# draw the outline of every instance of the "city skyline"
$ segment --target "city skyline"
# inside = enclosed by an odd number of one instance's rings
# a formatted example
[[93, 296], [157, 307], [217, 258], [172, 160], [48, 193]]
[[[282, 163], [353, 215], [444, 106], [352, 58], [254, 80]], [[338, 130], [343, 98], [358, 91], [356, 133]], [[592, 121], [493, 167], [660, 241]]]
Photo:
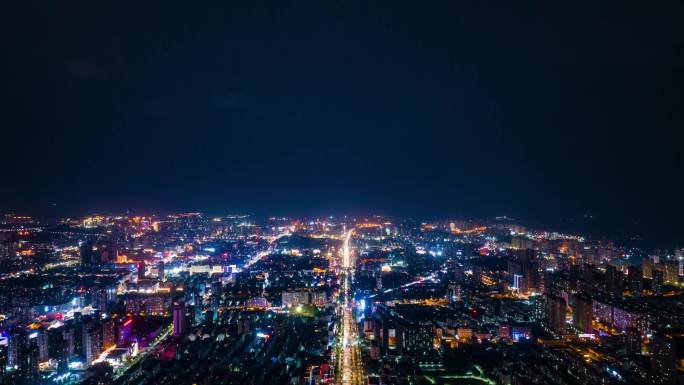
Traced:
[[684, 341], [682, 302], [684, 290], [684, 248], [649, 250], [624, 244], [620, 241], [527, 226], [510, 217], [477, 220], [449, 219], [429, 221], [382, 216], [297, 218], [238, 215], [208, 215], [188, 212], [154, 216], [114, 215], [64, 218], [57, 222], [9, 214], [0, 218], [0, 383], [10, 385], [159, 385], [171, 382], [182, 384], [290, 384], [294, 381], [320, 385], [405, 384], [448, 384], [457, 379], [466, 383], [490, 385], [605, 383], [609, 384], [674, 385], [684, 376], [680, 366]]
[[0, 62], [0, 280], [0, 385], [684, 385], [684, 4], [681, 0], [573, 2], [525, 1], [260, 1], [207, 3], [171, 1], [115, 2], [26, 0], [3, 5], [0, 17], [5, 54]]

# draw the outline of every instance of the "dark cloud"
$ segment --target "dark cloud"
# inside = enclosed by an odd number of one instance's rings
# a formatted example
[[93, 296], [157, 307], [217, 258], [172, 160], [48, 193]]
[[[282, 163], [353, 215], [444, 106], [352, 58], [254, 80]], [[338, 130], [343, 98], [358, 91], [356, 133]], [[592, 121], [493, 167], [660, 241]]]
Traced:
[[93, 61], [82, 58], [74, 58], [69, 61], [68, 68], [70, 75], [77, 79], [88, 79], [96, 77], [102, 72], [101, 67]]
[[7, 29], [9, 56], [0, 63], [7, 76], [2, 94], [4, 180], [0, 201], [6, 210], [42, 210], [49, 201], [68, 213], [122, 209], [247, 211], [258, 213], [348, 212], [372, 208], [380, 212], [428, 216], [509, 214], [552, 224], [589, 213], [605, 222], [597, 231], [628, 233], [641, 232], [661, 242], [684, 241], [681, 220], [684, 215], [682, 153], [684, 66], [684, 4], [668, 0], [648, 3], [634, 1], [580, 2], [459, 2], [301, 3], [208, 5], [170, 2], [127, 5], [75, 1], [56, 5], [21, 1], [0, 24]]

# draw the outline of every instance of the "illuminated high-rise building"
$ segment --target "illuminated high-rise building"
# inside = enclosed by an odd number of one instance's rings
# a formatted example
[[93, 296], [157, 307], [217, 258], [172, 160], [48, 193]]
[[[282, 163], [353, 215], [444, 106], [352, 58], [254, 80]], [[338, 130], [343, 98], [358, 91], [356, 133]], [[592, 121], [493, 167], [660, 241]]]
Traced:
[[663, 271], [664, 275], [664, 282], [673, 285], [678, 284], [679, 280], [679, 262], [676, 260], [666, 260], [659, 263], [659, 268]]
[[130, 341], [132, 336], [133, 320], [132, 318], [127, 318], [129, 319], [124, 320], [118, 328], [118, 343], [122, 345]]
[[16, 255], [16, 243], [14, 240], [12, 235], [4, 233], [0, 233], [0, 260], [11, 258], [14, 258]]
[[60, 327], [49, 328], [47, 331], [48, 349], [48, 355], [55, 363], [58, 370], [65, 370], [67, 367], [69, 356], [69, 341], [66, 340], [67, 333], [65, 333], [66, 327], [63, 325]]
[[606, 268], [606, 278], [605, 276], [606, 292], [613, 298], [621, 298], [623, 291], [623, 282], [624, 274], [620, 271], [613, 265], [607, 265]]
[[498, 337], [501, 338], [510, 338], [511, 334], [510, 325], [506, 324], [501, 324], [503, 325], [499, 325], [498, 330]]
[[532, 306], [533, 314], [533, 320], [543, 322], [546, 318], [546, 296], [537, 294], [529, 297], [529, 300]]
[[462, 288], [460, 284], [450, 284], [448, 285], [447, 294], [447, 298], [448, 302], [453, 304], [462, 302]]
[[661, 295], [663, 294], [664, 286], [664, 272], [661, 270], [654, 270], [652, 274], [653, 277], [651, 282], [652, 286], [652, 291], [654, 295]]
[[585, 295], [574, 295], [573, 320], [573, 326], [578, 329], [582, 333], [591, 333], [593, 329], [592, 323], [593, 317], [592, 299]]
[[0, 378], [3, 378], [5, 374], [8, 363], [8, 339], [6, 338], [0, 338]]
[[102, 321], [102, 345], [103, 349], [107, 349], [116, 345], [117, 341], [117, 324], [116, 319], [112, 318], [108, 318]]
[[676, 349], [676, 342], [673, 336], [664, 332], [659, 332], [654, 335], [651, 347], [652, 351], [650, 376], [653, 384], [676, 384], [676, 366], [677, 362]]
[[97, 263], [97, 255], [95, 247], [95, 243], [91, 240], [87, 240], [80, 247], [80, 261], [82, 266], [88, 266]]
[[164, 282], [166, 281], [165, 272], [165, 265], [163, 260], [161, 261], [159, 261], [158, 268], [158, 279]]
[[99, 356], [102, 351], [102, 330], [100, 324], [96, 321], [92, 321], [94, 322], [90, 322], [83, 327], [83, 346], [85, 351], [84, 355], [85, 359], [85, 363], [89, 364], [93, 362]]
[[625, 335], [625, 350], [630, 354], [637, 354], [641, 353], [642, 338], [641, 334], [637, 328], [631, 327], [627, 327]]
[[513, 288], [522, 292], [528, 292], [537, 290], [541, 286], [538, 271], [538, 265], [535, 259], [535, 254], [534, 250], [528, 249], [517, 251], [515, 258], [508, 261], [509, 284]]
[[187, 326], [186, 311], [185, 306], [183, 302], [179, 302], [174, 304], [173, 309], [173, 336], [181, 336], [185, 333]]
[[101, 240], [97, 242], [96, 246], [98, 261], [98, 263], [103, 264], [108, 264], [116, 262], [117, 258], [117, 253], [116, 249], [115, 244], [112, 240]]
[[141, 280], [145, 278], [145, 262], [146, 261], [142, 260], [138, 262], [137, 267], [137, 277], [140, 281]]
[[531, 249], [535, 246], [533, 240], [528, 238], [524, 236], [515, 236], [511, 238], [511, 248], [517, 250], [522, 250]]
[[654, 266], [653, 260], [649, 257], [645, 257], [642, 259], [642, 263], [643, 277], [646, 278], [652, 278], [652, 274]]
[[643, 274], [641, 270], [636, 266], [630, 266], [628, 270], [628, 278], [629, 290], [632, 296], [639, 296], [642, 294], [643, 286]]
[[16, 370], [12, 374], [12, 379], [10, 383], [27, 384], [32, 384], [38, 382], [39, 372], [39, 352], [38, 333], [33, 331], [28, 331], [22, 328], [13, 330], [10, 334], [8, 348], [8, 356], [9, 366], [15, 366]]
[[548, 295], [546, 299], [546, 319], [548, 327], [554, 332], [558, 334], [562, 334], [566, 332], [566, 317], [567, 303], [562, 297], [554, 295]]
[[590, 265], [585, 265], [582, 274], [582, 278], [579, 283], [580, 289], [583, 292], [589, 295], [593, 295], [596, 283], [596, 270], [594, 266]]

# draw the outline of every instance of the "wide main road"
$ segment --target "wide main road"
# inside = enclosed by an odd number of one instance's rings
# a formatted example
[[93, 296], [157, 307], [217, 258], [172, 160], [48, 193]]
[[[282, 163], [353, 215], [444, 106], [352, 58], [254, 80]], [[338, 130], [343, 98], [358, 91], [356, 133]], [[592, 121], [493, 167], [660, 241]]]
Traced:
[[363, 371], [362, 359], [359, 344], [358, 327], [354, 316], [353, 305], [351, 290], [351, 280], [353, 275], [355, 263], [351, 249], [351, 238], [354, 230], [350, 230], [345, 233], [340, 266], [341, 290], [337, 311], [340, 320], [337, 350], [337, 368], [336, 375], [338, 384], [347, 385], [361, 385], [366, 383]]

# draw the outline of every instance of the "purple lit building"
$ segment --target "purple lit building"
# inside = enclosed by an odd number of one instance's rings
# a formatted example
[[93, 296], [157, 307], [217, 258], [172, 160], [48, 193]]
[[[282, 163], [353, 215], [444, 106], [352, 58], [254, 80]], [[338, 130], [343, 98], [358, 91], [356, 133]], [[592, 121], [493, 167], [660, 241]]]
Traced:
[[187, 323], [186, 316], [185, 307], [184, 303], [180, 302], [174, 304], [173, 309], [173, 335], [177, 337], [183, 335], [187, 328]]

